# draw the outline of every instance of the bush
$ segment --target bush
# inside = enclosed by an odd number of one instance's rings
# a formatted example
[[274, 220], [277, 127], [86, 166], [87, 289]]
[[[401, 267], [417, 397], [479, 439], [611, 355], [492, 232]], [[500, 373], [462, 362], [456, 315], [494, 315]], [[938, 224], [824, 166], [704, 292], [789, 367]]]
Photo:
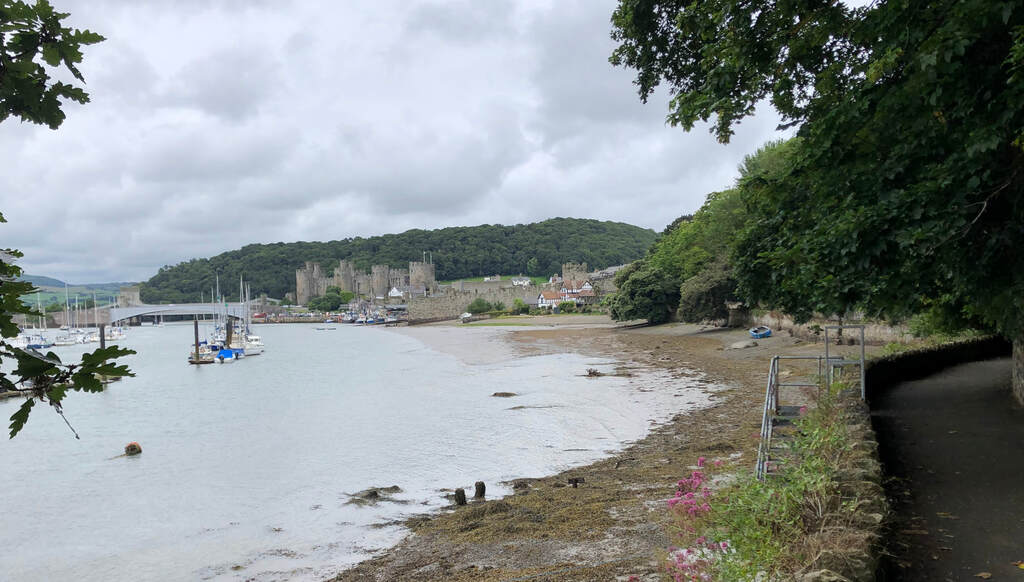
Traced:
[[503, 302], [499, 301], [497, 301], [491, 305], [491, 310], [493, 311], [497, 311], [502, 312], [506, 310], [506, 306]]
[[567, 301], [563, 301], [558, 304], [558, 308], [561, 313], [572, 313], [576, 311], [576, 306], [575, 302]]
[[492, 311], [493, 307], [489, 302], [482, 298], [478, 297], [472, 301], [466, 309], [466, 311], [474, 315]]
[[513, 306], [511, 312], [514, 314], [527, 314], [530, 310], [529, 306], [520, 298], [515, 298], [513, 302]]

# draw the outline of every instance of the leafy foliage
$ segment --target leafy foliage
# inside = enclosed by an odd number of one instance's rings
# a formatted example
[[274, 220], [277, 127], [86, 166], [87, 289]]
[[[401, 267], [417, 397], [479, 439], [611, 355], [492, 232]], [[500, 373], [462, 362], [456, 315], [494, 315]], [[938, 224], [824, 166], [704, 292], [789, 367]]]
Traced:
[[0, 2], [0, 123], [12, 116], [34, 123], [46, 125], [56, 130], [66, 117], [61, 108], [61, 99], [69, 99], [82, 104], [89, 102], [89, 96], [82, 88], [62, 81], [52, 82], [48, 68], [64, 67], [76, 79], [84, 83], [84, 79], [77, 66], [83, 59], [82, 46], [101, 42], [105, 38], [93, 32], [63, 27], [62, 22], [69, 14], [56, 12], [47, 0], [37, 0], [33, 5], [19, 0]]
[[340, 258], [353, 261], [358, 269], [367, 270], [374, 264], [386, 264], [398, 268], [407, 268], [409, 261], [420, 261], [424, 250], [432, 250], [436, 278], [440, 281], [500, 273], [549, 274], [559, 272], [563, 262], [587, 262], [592, 269], [622, 264], [641, 256], [657, 237], [653, 231], [626, 224], [583, 219], [557, 218], [531, 224], [455, 227], [429, 231], [416, 229], [402, 233], [363, 238], [359, 237], [326, 242], [304, 242], [249, 245], [208, 259], [195, 259], [170, 267], [164, 267], [140, 288], [142, 299], [149, 303], [198, 301], [201, 290], [210, 290], [218, 273], [222, 280], [236, 280], [243, 274], [255, 293], [280, 298], [295, 288], [295, 270], [303, 266], [304, 261], [318, 261], [330, 274]]
[[891, 317], [913, 315], [936, 297], [950, 298], [957, 308], [1009, 337], [1024, 337], [1024, 197], [1021, 171], [1024, 159], [1024, 7], [1018, 2], [975, 0], [921, 3], [886, 1], [849, 9], [845, 4], [755, 3], [621, 0], [613, 18], [618, 46], [612, 62], [636, 68], [641, 95], [646, 98], [661, 81], [672, 87], [669, 120], [690, 129], [697, 120], [717, 117], [714, 131], [724, 142], [739, 119], [752, 113], [754, 104], [767, 97], [799, 133], [780, 172], [768, 176], [743, 195], [753, 218], [734, 255], [735, 274], [747, 298], [804, 317], [816, 312], [841, 314], [856, 308]]
[[[62, 96], [85, 104], [89, 98], [81, 89], [60, 81], [48, 86], [49, 76], [45, 67], [34, 60], [41, 58], [50, 67], [64, 66], [77, 80], [83, 80], [76, 66], [83, 58], [79, 47], [104, 40], [99, 34], [64, 28], [59, 22], [69, 15], [55, 12], [46, 0], [39, 0], [33, 5], [18, 1], [0, 3], [0, 123], [13, 116], [56, 129], [65, 118], [60, 101]], [[63, 401], [68, 391], [98, 392], [103, 390], [101, 376], [116, 377], [132, 375], [126, 366], [115, 364], [109, 361], [135, 352], [113, 346], [82, 355], [80, 363], [65, 364], [53, 353], [44, 354], [13, 347], [7, 340], [20, 332], [14, 319], [16, 315], [38, 315], [20, 301], [20, 297], [35, 291], [31, 283], [19, 280], [23, 271], [12, 262], [24, 255], [15, 249], [0, 249], [0, 363], [6, 358], [15, 360], [16, 366], [12, 372], [0, 372], [0, 391], [18, 391], [29, 397], [10, 418], [10, 439], [23, 429], [37, 400], [48, 403], [63, 418]], [[0, 214], [0, 223], [7, 222]]]

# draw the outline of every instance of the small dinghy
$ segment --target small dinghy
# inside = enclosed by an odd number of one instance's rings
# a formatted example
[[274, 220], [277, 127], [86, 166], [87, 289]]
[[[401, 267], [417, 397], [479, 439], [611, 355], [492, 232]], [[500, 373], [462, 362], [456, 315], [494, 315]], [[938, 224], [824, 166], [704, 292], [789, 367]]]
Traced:
[[752, 338], [758, 339], [770, 337], [772, 336], [772, 331], [769, 327], [765, 326], [758, 326], [749, 329], [749, 332]]

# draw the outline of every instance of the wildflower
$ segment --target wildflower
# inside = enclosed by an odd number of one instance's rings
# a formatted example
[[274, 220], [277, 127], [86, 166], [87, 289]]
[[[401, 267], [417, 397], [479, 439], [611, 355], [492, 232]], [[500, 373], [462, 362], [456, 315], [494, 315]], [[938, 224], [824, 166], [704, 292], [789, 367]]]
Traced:
[[798, 411], [800, 416], [802, 416], [806, 415], [808, 411], [808, 407], [805, 405], [806, 406], [801, 406]]
[[716, 468], [721, 467], [723, 463], [723, 461], [719, 459], [715, 459], [713, 463]]
[[699, 457], [697, 463], [698, 468], [703, 468], [705, 464], [705, 457]]

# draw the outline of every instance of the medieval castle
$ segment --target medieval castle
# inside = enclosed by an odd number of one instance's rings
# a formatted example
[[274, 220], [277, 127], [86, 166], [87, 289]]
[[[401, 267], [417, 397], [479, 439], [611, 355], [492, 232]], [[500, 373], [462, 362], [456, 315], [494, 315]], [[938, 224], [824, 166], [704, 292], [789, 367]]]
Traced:
[[349, 291], [359, 296], [386, 297], [391, 290], [397, 289], [408, 297], [421, 297], [432, 294], [437, 288], [435, 277], [434, 264], [425, 262], [409, 262], [409, 269], [397, 269], [384, 265], [373, 265], [370, 272], [357, 272], [352, 261], [340, 260], [332, 276], [328, 277], [317, 262], [306, 262], [303, 268], [296, 270], [296, 301], [301, 305], [307, 304], [310, 299], [324, 295], [328, 286], [336, 286], [342, 291]]

